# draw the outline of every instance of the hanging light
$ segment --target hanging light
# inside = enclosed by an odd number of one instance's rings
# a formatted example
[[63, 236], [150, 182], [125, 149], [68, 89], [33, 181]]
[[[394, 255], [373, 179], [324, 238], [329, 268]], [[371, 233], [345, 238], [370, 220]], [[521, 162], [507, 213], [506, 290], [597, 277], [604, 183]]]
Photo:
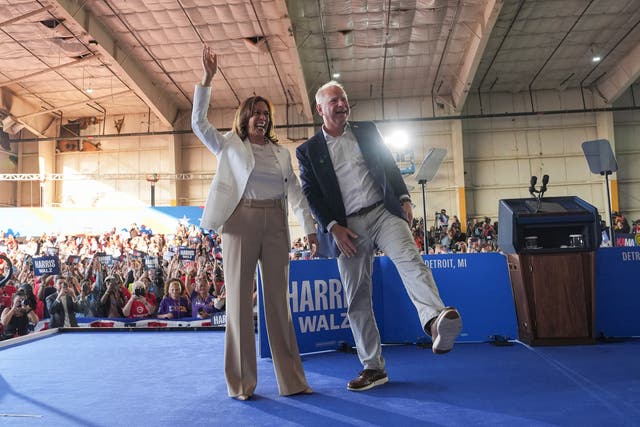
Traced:
[[590, 47], [591, 57], [591, 61], [594, 63], [600, 62], [602, 58], [601, 57], [599, 54], [595, 53], [595, 50], [594, 45], [591, 45]]

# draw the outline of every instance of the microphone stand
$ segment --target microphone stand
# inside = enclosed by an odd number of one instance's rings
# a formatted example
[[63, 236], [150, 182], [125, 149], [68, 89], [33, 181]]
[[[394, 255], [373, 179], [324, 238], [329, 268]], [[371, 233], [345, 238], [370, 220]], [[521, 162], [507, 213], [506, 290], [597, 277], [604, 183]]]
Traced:
[[543, 183], [539, 190], [536, 190], [534, 184], [531, 185], [529, 189], [530, 194], [537, 200], [537, 204], [535, 213], [539, 213], [540, 211], [542, 198], [547, 189], [546, 183], [543, 182]]
[[611, 207], [611, 202], [609, 186], [609, 178], [608, 180], [609, 175], [612, 175], [612, 171], [608, 170], [604, 171], [599, 172], [605, 176], [606, 187], [607, 193], [607, 198], [609, 214], [609, 222], [610, 238], [611, 246], [615, 248], [616, 244], [614, 226], [613, 219], [613, 215]]
[[538, 193], [537, 200], [537, 204], [536, 213], [538, 213], [540, 211], [542, 198], [544, 193], [546, 190], [546, 186], [542, 186], [540, 190], [536, 192]]
[[427, 230], [426, 209], [425, 186], [427, 180], [422, 179], [417, 182], [421, 185], [422, 192], [423, 216], [423, 254], [428, 254], [427, 246], [428, 244]]

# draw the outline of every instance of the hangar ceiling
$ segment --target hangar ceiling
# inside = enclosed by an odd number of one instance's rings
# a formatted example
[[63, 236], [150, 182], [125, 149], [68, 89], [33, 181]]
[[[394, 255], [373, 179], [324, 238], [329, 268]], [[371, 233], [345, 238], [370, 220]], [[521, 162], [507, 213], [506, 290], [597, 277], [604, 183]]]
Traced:
[[640, 0], [213, 0], [0, 0], [0, 115], [3, 131], [17, 139], [21, 128], [38, 137], [55, 135], [56, 123], [92, 119], [96, 117], [151, 112], [164, 124], [176, 128], [179, 116], [191, 110], [193, 86], [201, 77], [200, 54], [204, 42], [218, 53], [220, 71], [213, 81], [214, 107], [235, 108], [246, 97], [257, 93], [277, 104], [295, 108], [310, 124], [316, 88], [334, 76], [347, 87], [351, 102], [367, 99], [381, 100], [417, 96], [448, 105], [453, 111], [462, 112], [468, 97], [492, 93], [577, 88], [595, 93], [607, 104], [613, 102], [640, 76]]

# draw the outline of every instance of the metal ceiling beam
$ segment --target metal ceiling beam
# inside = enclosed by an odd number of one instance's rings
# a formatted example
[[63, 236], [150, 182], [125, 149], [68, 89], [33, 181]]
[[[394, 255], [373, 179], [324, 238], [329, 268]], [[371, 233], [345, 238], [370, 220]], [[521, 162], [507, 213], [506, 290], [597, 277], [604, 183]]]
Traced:
[[38, 9], [19, 16], [10, 19], [5, 21], [0, 22], [0, 28], [6, 26], [13, 24], [20, 21], [31, 17], [32, 16], [39, 14], [52, 8], [51, 4]]
[[490, 0], [476, 22], [473, 28], [470, 29], [475, 36], [470, 39], [457, 79], [452, 84], [452, 103], [457, 110], [461, 110], [465, 104], [467, 96], [468, 96], [475, 76], [483, 54], [504, 3], [502, 0]]
[[312, 106], [308, 96], [308, 89], [305, 80], [299, 52], [296, 46], [295, 40], [292, 34], [288, 35], [293, 39], [293, 45], [288, 49], [289, 55], [293, 63], [293, 68], [295, 72], [295, 76], [289, 76], [292, 77], [298, 91], [298, 95], [302, 103], [302, 112], [308, 120], [313, 120], [313, 115]]
[[[265, 33], [261, 18], [259, 17], [255, 7], [254, 0], [250, 0], [251, 7], [260, 29], [261, 34], [264, 39], [266, 47], [275, 71], [285, 99], [286, 109], [286, 122], [289, 123], [289, 105], [296, 105], [296, 99], [290, 92], [283, 80], [268, 39], [272, 36]], [[304, 114], [311, 119], [311, 110], [309, 101], [307, 97], [306, 87], [302, 73], [302, 69], [299, 60], [297, 50], [289, 49], [289, 52], [294, 63], [295, 81], [298, 92], [303, 104]], [[284, 4], [285, 9], [288, 7]], [[291, 26], [290, 20], [288, 25]], [[300, 83], [303, 87], [299, 87]], [[295, 40], [293, 44], [295, 45]]]
[[[612, 66], [608, 72], [602, 78], [597, 80], [595, 85], [598, 92], [605, 100], [610, 105], [629, 88], [640, 76], [640, 46], [635, 46], [629, 53]], [[634, 31], [640, 26], [640, 20], [636, 20], [629, 30], [625, 33], [602, 59], [581, 82], [581, 87], [586, 79], [595, 69], [599, 65], [606, 60], [609, 55], [613, 51]]]
[[483, 113], [483, 109], [481, 92], [483, 84], [497, 57], [501, 50], [503, 45], [508, 37], [523, 7], [526, 1], [527, 0], [520, 0], [516, 11], [497, 48], [479, 82], [477, 90], [481, 114]]
[[96, 59], [95, 55], [91, 55], [70, 62], [55, 66], [45, 69], [26, 75], [20, 77], [12, 80], [0, 83], [0, 88], [10, 85], [15, 84], [22, 81], [51, 72], [67, 67], [77, 65], [81, 63]]
[[277, 65], [273, 55], [273, 53], [269, 43], [269, 38], [266, 34], [263, 27], [261, 20], [257, 13], [253, 0], [250, 0], [250, 5], [257, 22], [260, 29], [261, 35], [263, 38], [273, 66], [284, 96], [286, 105], [289, 106], [289, 95], [284, 84]]
[[[385, 119], [385, 101], [384, 97], [385, 93], [385, 88], [386, 66], [388, 51], [389, 29], [390, 18], [391, 14], [391, 0], [388, 0], [387, 5], [385, 25], [384, 32], [384, 51], [382, 60], [383, 64], [381, 78], [381, 89], [380, 93], [381, 99], [382, 118]], [[414, 17], [415, 15], [415, 8], [414, 10]]]
[[131, 90], [126, 90], [120, 92], [90, 99], [83, 101], [78, 102], [55, 107], [53, 108], [38, 111], [31, 113], [26, 114], [18, 117], [20, 119], [24, 119], [34, 117], [40, 115], [46, 114], [50, 112], [61, 110], [65, 110], [71, 108], [88, 104], [93, 102], [97, 102], [101, 100], [128, 94], [132, 92]]
[[611, 68], [607, 75], [598, 82], [597, 87], [602, 96], [611, 104], [623, 94], [640, 76], [640, 44], [634, 48], [623, 58]]
[[[375, 119], [372, 122], [379, 123], [386, 123], [425, 122], [455, 120], [468, 120], [498, 118], [506, 118], [535, 116], [539, 117], [555, 115], [578, 114], [608, 112], [640, 111], [640, 105], [633, 105], [629, 106], [611, 107], [600, 107], [577, 109], [547, 110], [537, 111], [522, 111], [499, 113], [461, 114], [405, 118], [383, 119], [385, 120]], [[32, 138], [12, 139], [11, 143], [23, 143], [53, 141], [72, 140], [113, 139], [137, 137], [160, 135], [177, 135], [190, 134], [193, 132], [190, 128], [183, 130], [162, 131], [154, 132], [141, 132], [121, 134], [99, 134], [64, 137], [54, 137]], [[283, 126], [274, 126], [278, 129], [285, 128], [318, 128], [322, 124], [314, 122]], [[226, 132], [232, 130], [228, 128], [220, 128], [219, 132]]]
[[[45, 133], [50, 124], [49, 120], [45, 118], [34, 121], [27, 122], [20, 117], [22, 113], [32, 112], [36, 107], [19, 97], [15, 96], [11, 92], [2, 93], [7, 99], [7, 103], [11, 105], [10, 115], [7, 118], [16, 123], [21, 125], [30, 132], [37, 137], [48, 137]], [[0, 99], [0, 110], [5, 105]]]
[[[181, 0], [177, 0], [178, 4], [198, 38], [203, 45], [207, 45], [207, 44], [202, 35], [193, 21], [187, 10], [183, 4]], [[227, 85], [229, 89], [233, 94], [238, 106], [242, 103], [236, 91], [231, 84], [220, 65], [218, 65], [218, 73], [223, 79]]]
[[328, 52], [328, 47], [327, 34], [325, 26], [325, 18], [323, 13], [321, 4], [321, 0], [317, 0], [318, 15], [320, 20], [322, 34], [322, 38], [324, 46], [325, 61], [326, 61], [328, 75], [327, 80], [328, 81], [332, 79], [332, 74], [331, 63]]
[[56, 0], [56, 12], [59, 18], [63, 18], [69, 22], [74, 22], [84, 30], [88, 35], [87, 37], [97, 42], [96, 50], [105, 58], [110, 58], [104, 62], [111, 63], [110, 69], [126, 81], [127, 85], [132, 88], [158, 118], [167, 126], [172, 126], [178, 116], [178, 107], [170, 95], [161, 90], [157, 86], [148, 76], [148, 71], [140, 64], [132, 60], [130, 53], [122, 49], [113, 33], [98, 20], [89, 10], [84, 7], [86, 1], [74, 0]]
[[175, 80], [171, 74], [166, 69], [162, 63], [151, 51], [139, 37], [136, 31], [123, 16], [122, 14], [111, 5], [109, 1], [104, 0], [105, 4], [114, 15], [133, 37], [141, 48], [143, 49], [148, 56], [164, 74], [166, 78], [170, 81], [189, 103], [191, 103], [189, 96]]
[[[438, 94], [438, 89], [436, 89], [436, 85], [438, 80], [441, 68], [448, 51], [451, 39], [457, 25], [461, 10], [461, 0], [458, 0], [454, 10], [454, 14], [452, 22], [449, 27], [446, 33], [445, 42], [438, 63], [432, 84], [431, 90], [432, 110], [433, 115], [435, 115], [435, 98]], [[445, 21], [443, 23], [443, 27], [447, 25]], [[456, 108], [455, 103], [452, 107]]]
[[[143, 181], [147, 180], [147, 174], [143, 173], [121, 174], [52, 174], [21, 173], [17, 174], [0, 174], [0, 181], [68, 181], [91, 180], [138, 180]], [[162, 174], [156, 174], [160, 179], [173, 181], [176, 180], [210, 180], [214, 177], [215, 173], [191, 173], [169, 174], [166, 173]]]
[[560, 48], [569, 35], [583, 17], [591, 5], [595, 0], [590, 0], [590, 2], [586, 5], [562, 38], [556, 45], [553, 51], [549, 54], [547, 58], [531, 80], [528, 86], [529, 95], [531, 106], [531, 110], [534, 111], [535, 110], [532, 91], [533, 91], [533, 85], [543, 70], [550, 61], [555, 54]]

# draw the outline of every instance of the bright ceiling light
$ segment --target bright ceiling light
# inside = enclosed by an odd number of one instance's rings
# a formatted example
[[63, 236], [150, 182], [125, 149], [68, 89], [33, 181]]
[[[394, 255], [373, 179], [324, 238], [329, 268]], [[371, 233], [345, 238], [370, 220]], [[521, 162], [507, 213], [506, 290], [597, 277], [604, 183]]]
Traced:
[[93, 91], [92, 87], [87, 87], [85, 90], [86, 93], [88, 94], [92, 94], [93, 92]]
[[333, 79], [338, 79], [340, 77], [340, 73], [333, 73], [332, 76]]
[[397, 151], [401, 151], [408, 147], [409, 141], [409, 137], [406, 131], [400, 130], [395, 130], [389, 136], [385, 138], [385, 142], [391, 149]]
[[598, 50], [595, 45], [591, 45], [589, 49], [589, 50], [591, 54], [591, 61], [594, 63], [600, 62], [602, 58], [601, 57], [599, 54], [595, 53]]

